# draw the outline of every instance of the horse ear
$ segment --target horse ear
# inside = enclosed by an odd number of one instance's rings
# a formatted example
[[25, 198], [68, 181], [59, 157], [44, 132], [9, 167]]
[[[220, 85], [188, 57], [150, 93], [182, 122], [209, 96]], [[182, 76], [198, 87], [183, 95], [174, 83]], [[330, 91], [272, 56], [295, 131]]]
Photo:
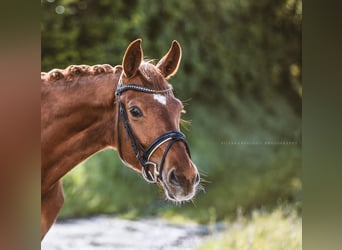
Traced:
[[165, 56], [158, 62], [156, 66], [158, 67], [165, 78], [168, 78], [172, 76], [177, 72], [180, 62], [182, 54], [182, 51], [179, 43], [175, 40], [174, 40], [169, 50]]
[[122, 61], [123, 68], [125, 75], [129, 78], [135, 76], [138, 70], [142, 60], [143, 56], [143, 52], [141, 46], [142, 39], [138, 39], [132, 42], [131, 42], [129, 46], [128, 46], [124, 55], [123, 62]]

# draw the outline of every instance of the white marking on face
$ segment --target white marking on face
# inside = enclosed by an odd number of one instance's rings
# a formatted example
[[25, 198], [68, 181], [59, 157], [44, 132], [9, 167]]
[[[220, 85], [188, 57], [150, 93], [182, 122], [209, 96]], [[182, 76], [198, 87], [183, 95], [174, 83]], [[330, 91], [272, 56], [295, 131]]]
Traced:
[[160, 103], [164, 105], [166, 105], [166, 96], [165, 96], [158, 94], [153, 94], [153, 98], [156, 100]]

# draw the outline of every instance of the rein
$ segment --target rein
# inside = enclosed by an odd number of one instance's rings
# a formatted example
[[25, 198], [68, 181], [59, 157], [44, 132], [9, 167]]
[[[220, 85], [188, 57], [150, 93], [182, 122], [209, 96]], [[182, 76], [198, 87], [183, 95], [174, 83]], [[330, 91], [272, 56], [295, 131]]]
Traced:
[[[118, 86], [115, 92], [118, 102], [119, 107], [118, 116], [118, 149], [120, 158], [124, 160], [121, 149], [121, 140], [119, 130], [119, 122], [121, 118], [125, 129], [130, 141], [131, 145], [136, 157], [141, 165], [141, 172], [143, 177], [147, 182], [152, 183], [157, 183], [158, 179], [162, 182], [162, 173], [164, 165], [165, 159], [169, 151], [172, 146], [176, 141], [180, 141], [184, 143], [187, 153], [191, 159], [190, 151], [186, 139], [185, 135], [179, 131], [169, 131], [163, 134], [158, 137], [146, 148], [144, 148], [134, 134], [134, 133], [129, 122], [127, 112], [125, 107], [120, 98], [122, 93], [129, 90], [141, 92], [151, 94], [172, 93], [172, 87], [162, 90], [155, 90], [142, 86], [134, 84], [127, 84], [123, 85], [122, 80], [122, 75], [121, 75], [118, 82]], [[168, 143], [165, 149], [158, 169], [158, 163], [151, 161], [150, 159], [154, 152], [162, 145], [167, 142]], [[153, 170], [153, 174], [149, 169], [148, 166], [152, 166]]]

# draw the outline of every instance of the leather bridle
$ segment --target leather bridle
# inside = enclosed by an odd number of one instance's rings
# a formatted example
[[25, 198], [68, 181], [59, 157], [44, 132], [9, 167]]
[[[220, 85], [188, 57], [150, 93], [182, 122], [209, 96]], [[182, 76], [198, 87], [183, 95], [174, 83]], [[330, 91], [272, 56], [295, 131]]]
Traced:
[[[155, 90], [142, 86], [134, 84], [127, 84], [123, 85], [122, 80], [122, 73], [118, 82], [117, 88], [115, 92], [117, 98], [118, 108], [118, 122], [117, 120], [118, 128], [117, 132], [118, 134], [118, 149], [120, 157], [123, 161], [125, 161], [122, 154], [121, 145], [121, 139], [119, 129], [119, 123], [121, 118], [125, 129], [130, 141], [131, 145], [136, 157], [141, 165], [141, 172], [143, 177], [147, 182], [152, 183], [157, 183], [158, 179], [162, 182], [162, 173], [164, 165], [165, 159], [170, 149], [175, 142], [180, 141], [184, 143], [187, 153], [191, 159], [190, 151], [186, 139], [185, 135], [179, 131], [169, 131], [161, 135], [157, 138], [146, 148], [141, 144], [135, 135], [130, 125], [126, 109], [124, 105], [121, 100], [121, 94], [126, 91], [136, 91], [151, 94], [163, 94], [172, 93], [172, 87], [162, 90]], [[163, 153], [161, 161], [158, 169], [158, 163], [154, 162], [150, 160], [154, 152], [162, 145], [167, 142], [168, 142]], [[153, 170], [153, 173], [149, 170], [148, 166], [152, 166]]]

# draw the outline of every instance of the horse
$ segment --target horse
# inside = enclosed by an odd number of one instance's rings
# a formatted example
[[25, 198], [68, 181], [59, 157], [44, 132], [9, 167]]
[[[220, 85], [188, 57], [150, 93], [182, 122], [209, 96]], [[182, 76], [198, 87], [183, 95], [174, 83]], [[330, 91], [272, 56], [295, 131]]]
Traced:
[[155, 183], [163, 189], [167, 199], [179, 203], [193, 199], [200, 181], [200, 176], [196, 166], [191, 158], [190, 151], [185, 136], [180, 130], [181, 113], [183, 109], [182, 102], [174, 96], [172, 86], [167, 80], [177, 72], [182, 56], [182, 51], [179, 43], [174, 39], [169, 50], [156, 64], [143, 59], [142, 40], [138, 39], [129, 44], [123, 57], [122, 65], [113, 66], [106, 64], [90, 66], [86, 65], [72, 65], [64, 69], [54, 69], [48, 72], [41, 72], [41, 227], [41, 241], [56, 219], [64, 201], [63, 188], [61, 178], [78, 164], [97, 152], [109, 148], [118, 151], [121, 161], [130, 168], [142, 174], [143, 178], [149, 183]]

